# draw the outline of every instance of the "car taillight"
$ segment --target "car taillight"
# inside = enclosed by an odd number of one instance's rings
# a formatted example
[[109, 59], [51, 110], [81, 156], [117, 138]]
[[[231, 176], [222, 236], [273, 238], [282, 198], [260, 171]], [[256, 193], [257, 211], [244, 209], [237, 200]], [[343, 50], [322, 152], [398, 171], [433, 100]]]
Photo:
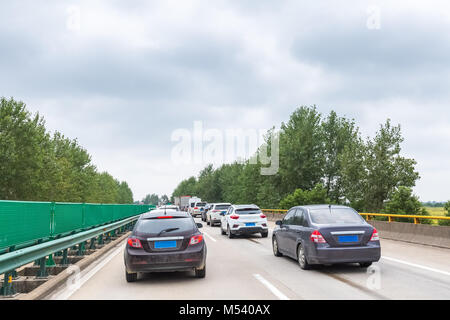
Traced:
[[139, 239], [135, 238], [128, 238], [128, 242], [127, 240], [129, 246], [135, 248], [142, 248], [142, 245]]
[[194, 207], [194, 210], [198, 210], [198, 207]]
[[262, 214], [259, 216], [262, 218], [266, 218], [266, 215]]
[[202, 242], [203, 240], [203, 236], [201, 235], [197, 235], [192, 237], [191, 238], [189, 242], [189, 245], [194, 245]]
[[379, 235], [376, 229], [377, 228], [374, 228], [370, 241], [378, 241], [380, 240]]
[[239, 219], [239, 216], [237, 215], [230, 215], [230, 218], [233, 219]]
[[160, 219], [170, 219], [174, 217], [172, 216], [160, 216], [156, 218]]
[[311, 234], [310, 239], [311, 241], [315, 243], [327, 243], [326, 241], [318, 230], [316, 230]]

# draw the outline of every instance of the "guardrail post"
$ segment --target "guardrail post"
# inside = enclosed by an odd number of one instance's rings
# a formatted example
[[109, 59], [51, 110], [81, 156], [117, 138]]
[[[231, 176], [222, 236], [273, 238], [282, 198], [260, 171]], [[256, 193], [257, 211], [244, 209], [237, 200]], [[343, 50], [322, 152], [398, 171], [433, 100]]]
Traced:
[[68, 257], [68, 249], [64, 249], [62, 255], [62, 259], [60, 263], [62, 265], [67, 265], [69, 264]]
[[85, 242], [83, 242], [78, 245], [78, 249], [77, 256], [81, 256], [84, 255], [85, 251]]
[[389, 223], [393, 221], [392, 216], [388, 216], [388, 221]]
[[39, 278], [44, 278], [48, 277], [48, 274], [46, 268], [46, 257], [42, 257], [44, 258], [39, 259], [39, 265], [40, 267], [38, 273], [36, 277]]
[[420, 222], [418, 218], [414, 217], [414, 224], [420, 224]]
[[90, 246], [89, 248], [91, 249], [95, 249], [96, 247], [96, 239], [95, 237], [91, 239], [90, 242]]
[[47, 267], [51, 267], [56, 266], [56, 262], [55, 264], [53, 257], [53, 254], [51, 254], [48, 256], [48, 260], [46, 261], [46, 265]]
[[0, 290], [0, 294], [3, 296], [11, 296], [15, 294], [15, 291], [12, 284], [13, 280], [13, 271], [11, 271], [4, 274], [4, 282], [2, 287]]
[[101, 234], [100, 236], [99, 234], [98, 240], [98, 244], [101, 245], [104, 243], [103, 240], [103, 234]]

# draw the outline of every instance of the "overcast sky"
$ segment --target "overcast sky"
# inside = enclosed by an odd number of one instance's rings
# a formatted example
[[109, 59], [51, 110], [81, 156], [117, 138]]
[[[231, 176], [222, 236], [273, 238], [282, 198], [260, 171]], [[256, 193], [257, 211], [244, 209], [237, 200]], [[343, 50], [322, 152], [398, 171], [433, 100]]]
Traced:
[[192, 129], [194, 121], [201, 120], [205, 128], [268, 128], [287, 120], [297, 106], [315, 104], [324, 115], [333, 109], [341, 115], [355, 118], [364, 136], [373, 136], [379, 125], [389, 118], [401, 124], [404, 137], [403, 154], [416, 159], [421, 177], [414, 192], [424, 201], [450, 199], [449, 185], [450, 171], [450, 7], [447, 1], [276, 1], [270, 0], [184, 1], [19, 1], [1, 1], [0, 8], [0, 95], [24, 101], [32, 111], [38, 111], [45, 117], [48, 128], [77, 139], [89, 152], [98, 168], [128, 182], [136, 199], [142, 199], [146, 193], [171, 194], [180, 180], [196, 174], [204, 164], [173, 165], [171, 134], [178, 128]]

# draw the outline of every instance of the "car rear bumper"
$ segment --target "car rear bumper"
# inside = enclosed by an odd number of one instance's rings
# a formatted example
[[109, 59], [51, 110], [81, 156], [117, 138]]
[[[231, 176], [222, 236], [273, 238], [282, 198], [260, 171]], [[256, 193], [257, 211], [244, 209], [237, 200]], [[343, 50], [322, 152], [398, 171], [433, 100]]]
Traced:
[[138, 272], [159, 272], [182, 271], [187, 271], [195, 269], [201, 269], [205, 265], [206, 259], [206, 246], [203, 246], [198, 250], [187, 252], [150, 253], [142, 250], [139, 254], [134, 253], [137, 250], [132, 250], [126, 249], [124, 258], [127, 271], [131, 273]]
[[268, 232], [268, 227], [256, 226], [254, 227], [242, 227], [235, 229], [231, 229], [231, 231], [232, 233], [237, 235], [244, 234], [251, 234], [264, 232]]
[[347, 263], [372, 262], [376, 262], [380, 260], [381, 256], [381, 250], [380, 246], [365, 246], [361, 247], [353, 247], [337, 248], [333, 247], [317, 248], [316, 249], [314, 254], [308, 256], [308, 262], [312, 264], [324, 264]]

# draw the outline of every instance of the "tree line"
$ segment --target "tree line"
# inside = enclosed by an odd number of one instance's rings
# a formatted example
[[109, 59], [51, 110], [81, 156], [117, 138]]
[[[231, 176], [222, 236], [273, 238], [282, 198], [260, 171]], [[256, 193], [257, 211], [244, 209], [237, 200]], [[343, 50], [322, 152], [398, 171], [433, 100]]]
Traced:
[[[197, 176], [181, 181], [174, 191], [172, 197], [189, 194], [196, 195], [209, 202], [254, 203], [264, 208], [287, 208], [293, 205], [320, 203], [346, 204], [361, 212], [379, 212], [390, 210], [394, 207], [391, 201], [405, 195], [421, 208], [419, 200], [411, 192], [420, 176], [416, 169], [416, 160], [401, 155], [401, 146], [403, 139], [400, 125], [393, 125], [389, 119], [380, 126], [374, 137], [363, 138], [354, 120], [338, 115], [334, 110], [324, 117], [315, 106], [301, 106], [294, 111], [287, 122], [281, 124], [279, 138], [280, 169], [276, 175], [264, 176], [260, 174], [261, 163], [251, 164], [249, 160], [225, 164], [217, 168], [207, 165]], [[271, 140], [267, 138], [265, 142], [267, 149], [271, 149]], [[260, 148], [254, 156], [259, 160]], [[422, 213], [421, 209], [414, 209], [416, 214]]]
[[28, 111], [25, 104], [12, 98], [8, 100], [2, 97], [0, 101], [0, 200], [46, 201], [89, 203], [117, 203], [122, 204], [133, 203], [133, 194], [127, 183], [119, 181], [106, 172], [98, 172], [96, 167], [91, 161], [91, 157], [85, 149], [79, 145], [76, 139], [69, 139], [59, 132], [51, 134], [45, 127], [45, 120], [38, 114], [33, 114]]
[[166, 195], [162, 195], [161, 197], [154, 193], [150, 194], [148, 194], [140, 201], [144, 204], [149, 205], [154, 205], [156, 206], [160, 204], [166, 204], [170, 202], [170, 200], [168, 196]]

